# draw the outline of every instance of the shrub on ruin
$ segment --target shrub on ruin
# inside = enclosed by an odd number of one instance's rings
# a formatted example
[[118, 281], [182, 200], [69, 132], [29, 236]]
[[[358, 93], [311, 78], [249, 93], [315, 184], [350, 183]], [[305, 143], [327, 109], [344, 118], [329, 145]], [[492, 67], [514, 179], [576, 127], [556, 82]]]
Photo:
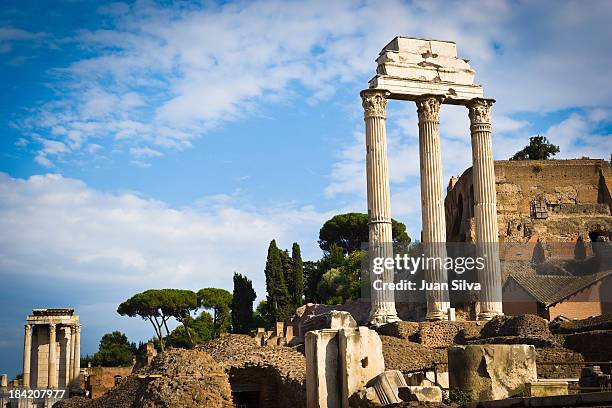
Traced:
[[473, 401], [472, 397], [470, 393], [459, 389], [450, 389], [444, 393], [443, 399], [443, 403], [449, 405], [453, 404], [464, 405], [468, 403]]
[[560, 152], [559, 146], [551, 144], [546, 137], [539, 135], [530, 138], [529, 144], [524, 148], [513, 155], [509, 160], [548, 160], [553, 156]]

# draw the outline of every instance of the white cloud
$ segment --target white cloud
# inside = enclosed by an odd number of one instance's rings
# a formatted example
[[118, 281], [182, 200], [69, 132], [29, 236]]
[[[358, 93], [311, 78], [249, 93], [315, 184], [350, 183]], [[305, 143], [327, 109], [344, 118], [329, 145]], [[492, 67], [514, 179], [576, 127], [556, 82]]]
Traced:
[[[44, 105], [35, 119], [22, 122], [22, 128], [43, 130], [59, 126], [82, 132], [79, 142], [70, 144], [75, 150], [89, 139], [125, 141], [128, 148], [135, 143], [157, 149], [183, 149], [191, 146], [191, 142], [222, 122], [258, 113], [262, 103], [292, 98], [292, 84], [298, 83], [308, 90], [307, 100], [312, 103], [330, 96], [349, 83], [359, 90], [375, 71], [373, 59], [385, 43], [398, 34], [431, 37], [458, 41], [460, 55], [472, 58], [479, 71], [479, 79], [502, 100], [500, 110], [504, 114], [534, 106], [515, 95], [518, 90], [537, 99], [539, 82], [546, 72], [529, 71], [534, 83], [524, 84], [525, 71], [517, 69], [532, 59], [556, 61], [573, 55], [558, 44], [536, 41], [537, 53], [530, 53], [519, 61], [507, 61], [506, 54], [518, 59], [516, 52], [523, 51], [521, 40], [542, 24], [537, 14], [520, 21], [525, 27], [517, 33], [515, 20], [525, 12], [526, 5], [509, 5], [506, 1], [478, 2], [439, 2], [409, 4], [398, 0], [388, 1], [383, 8], [375, 1], [336, 1], [290, 2], [271, 0], [185, 8], [137, 1], [132, 7], [119, 2], [102, 8], [98, 12], [108, 15], [112, 24], [104, 29], [80, 31], [77, 41], [93, 57], [77, 61], [59, 72], [69, 79], [60, 87], [59, 100]], [[535, 8], [552, 20], [565, 10]], [[591, 30], [584, 27], [571, 33], [578, 38], [593, 38]], [[547, 36], [552, 37], [565, 28], [550, 25]], [[571, 97], [563, 97], [553, 107], [574, 103]], [[506, 118], [499, 125], [514, 127], [522, 125]], [[590, 88], [592, 78], [585, 72], [583, 82]], [[562, 72], [573, 73], [568, 65], [560, 64]], [[496, 53], [494, 44], [500, 44], [505, 54]], [[556, 86], [563, 91], [567, 81], [558, 81]], [[459, 128], [450, 122], [449, 129]]]
[[4, 27], [0, 27], [0, 54], [4, 53], [8, 53], [12, 51], [14, 43], [22, 41], [31, 41], [40, 39], [46, 36], [47, 34], [40, 32], [32, 32], [9, 26]]
[[154, 150], [148, 147], [142, 147], [138, 148], [130, 148], [130, 154], [136, 158], [145, 158], [160, 157], [164, 154], [156, 150]]
[[159, 287], [197, 288], [209, 286], [232, 288], [232, 273], [237, 270], [253, 279], [259, 296], [264, 296], [263, 269], [268, 242], [275, 238], [282, 247], [289, 247], [294, 240], [301, 244], [305, 258], [320, 257], [315, 238], [322, 223], [334, 212], [321, 213], [309, 207], [280, 206], [276, 208], [244, 210], [234, 206], [228, 197], [203, 200], [193, 207], [173, 208], [163, 202], [129, 193], [122, 194], [106, 193], [91, 188], [82, 182], [55, 174], [33, 176], [28, 179], [16, 179], [0, 173], [0, 242], [0, 276], [5, 280], [12, 276], [70, 280], [77, 288], [81, 285], [103, 285], [111, 282], [125, 291]]

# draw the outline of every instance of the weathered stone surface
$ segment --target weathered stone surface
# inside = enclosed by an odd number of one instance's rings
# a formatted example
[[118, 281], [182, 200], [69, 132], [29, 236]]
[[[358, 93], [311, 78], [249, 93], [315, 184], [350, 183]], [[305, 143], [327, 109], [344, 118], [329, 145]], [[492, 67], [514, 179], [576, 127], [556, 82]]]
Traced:
[[401, 389], [399, 394], [402, 399], [406, 401], [433, 402], [442, 402], [442, 397], [443, 397], [441, 388], [436, 386], [408, 386], [408, 387]]
[[469, 100], [483, 95], [482, 87], [473, 83], [475, 73], [465, 59], [457, 57], [457, 51], [455, 42], [403, 37], [397, 37], [384, 47], [377, 60], [377, 76], [370, 81], [370, 87], [386, 89], [392, 92], [392, 98], [405, 99], [424, 94], [434, 94], [445, 95], [452, 100]]
[[332, 310], [332, 311], [322, 314], [313, 316], [305, 321], [302, 325], [302, 331], [304, 334], [309, 331], [327, 329], [333, 329], [335, 330], [343, 328], [356, 328], [357, 324], [355, 320], [349, 312]]
[[306, 371], [306, 364], [304, 355], [296, 350], [286, 347], [260, 347], [249, 335], [228, 334], [198, 347], [212, 356], [225, 370], [229, 375], [232, 386], [239, 387], [245, 384], [258, 386], [263, 398], [281, 406], [290, 406], [297, 408], [306, 407], [306, 389], [305, 385]]
[[[365, 393], [366, 399], [370, 402], [375, 404], [384, 405], [399, 403], [403, 401], [399, 395], [400, 389], [408, 387], [402, 374], [400, 371], [393, 370], [383, 372], [378, 375], [369, 382]], [[362, 392], [361, 395], [365, 395]]]
[[475, 321], [456, 321], [416, 322], [408, 322], [403, 321], [386, 324], [377, 328], [377, 332], [382, 335], [391, 336], [409, 340], [413, 342], [421, 344], [427, 347], [436, 348], [447, 347], [454, 344], [464, 344], [468, 341], [479, 338], [484, 323]]
[[385, 371], [385, 365], [383, 355], [381, 339], [376, 332], [365, 327], [360, 327], [356, 329], [347, 328], [339, 330], [339, 351], [340, 381], [343, 401], [348, 401], [351, 395], [361, 389], [372, 379]]
[[565, 339], [564, 347], [579, 353], [582, 354], [587, 361], [609, 361], [612, 354], [612, 330], [595, 330], [597, 331], [584, 332], [567, 335]]
[[443, 367], [446, 369], [446, 365], [445, 365], [437, 369], [437, 373], [432, 370], [418, 372], [406, 374], [404, 376], [408, 385], [411, 386], [438, 386], [442, 388], [449, 389], [449, 375], [447, 371], [439, 371]]
[[435, 362], [441, 366], [441, 371], [446, 371], [447, 355], [446, 349], [433, 349], [398, 338], [386, 336], [381, 336], [381, 340], [383, 344], [383, 351], [386, 369], [391, 370], [399, 370], [403, 372], [418, 371], [416, 370], [431, 369]]
[[448, 351], [449, 376], [450, 388], [456, 388], [470, 393], [475, 400], [501, 399], [524, 393], [526, 383], [535, 381], [537, 377], [535, 347], [528, 345], [469, 345], [450, 347]]
[[519, 316], [498, 316], [486, 323], [481, 332], [481, 337], [486, 338], [505, 336], [534, 336], [548, 339], [551, 335], [549, 329], [547, 320], [535, 315], [528, 315]]
[[340, 408], [342, 405], [342, 395], [340, 387], [339, 370], [339, 355], [338, 330], [324, 329], [306, 332], [305, 342], [306, 366], [306, 381], [307, 403], [307, 408]]
[[543, 397], [559, 395], [568, 395], [569, 391], [569, 383], [566, 381], [542, 380], [538, 380], [538, 381], [527, 383], [527, 394], [532, 397]]
[[[141, 378], [136, 375], [132, 375], [125, 379], [122, 383], [99, 398], [93, 400], [80, 398], [74, 398], [54, 404], [54, 408], [154, 408], [158, 407], [175, 408], [224, 407], [229, 408], [233, 406], [230, 386], [227, 375], [219, 364], [214, 361], [207, 353], [199, 350], [172, 349], [160, 354], [154, 360], [151, 366], [144, 369], [140, 372]], [[145, 377], [152, 374], [156, 377]]]
[[598, 330], [612, 330], [612, 313], [598, 316], [575, 320], [560, 317], [550, 322], [549, 328], [552, 333], [565, 334], [570, 334]]
[[[556, 379], [579, 378], [581, 369], [583, 365], [584, 359], [580, 354], [567, 349], [557, 347], [551, 348], [536, 348], [537, 355], [536, 360], [538, 379]], [[569, 363], [577, 363], [575, 364], [567, 364]]]
[[[582, 368], [580, 377], [579, 382], [580, 387], [591, 388], [606, 388], [610, 386], [610, 375], [604, 374], [599, 366], [591, 366]], [[583, 392], [591, 392], [594, 390], [586, 390]]]
[[349, 397], [359, 390], [363, 389], [368, 382], [384, 370], [384, 363], [381, 340], [376, 332], [365, 327], [353, 328], [347, 327], [340, 329], [326, 329], [307, 332], [305, 348], [306, 358], [306, 374], [307, 404], [309, 408], [330, 408], [339, 407], [348, 408]]

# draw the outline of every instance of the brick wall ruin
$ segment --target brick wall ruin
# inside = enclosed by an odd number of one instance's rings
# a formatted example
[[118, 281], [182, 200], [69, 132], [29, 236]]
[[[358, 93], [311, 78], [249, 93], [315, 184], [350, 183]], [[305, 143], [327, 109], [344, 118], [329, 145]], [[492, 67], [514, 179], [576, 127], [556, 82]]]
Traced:
[[[606, 160], [575, 160], [515, 161], [495, 161], [498, 218], [500, 242], [513, 242], [522, 243], [535, 242], [539, 239], [543, 242], [577, 242], [580, 237], [587, 244], [601, 236], [609, 237], [612, 232], [612, 201], [610, 193], [612, 186], [612, 169]], [[459, 178], [453, 177], [449, 185], [445, 205], [447, 225], [447, 240], [451, 242], [471, 242], [475, 241], [474, 198], [472, 176], [472, 169], [468, 168]]]

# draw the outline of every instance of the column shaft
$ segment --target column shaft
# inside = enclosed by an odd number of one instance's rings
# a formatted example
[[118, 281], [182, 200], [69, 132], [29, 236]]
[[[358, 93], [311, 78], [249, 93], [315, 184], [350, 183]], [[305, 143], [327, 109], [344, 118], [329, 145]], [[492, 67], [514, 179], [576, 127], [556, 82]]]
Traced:
[[49, 324], [49, 335], [48, 374], [48, 388], [57, 388], [58, 384], [57, 383], [58, 376], [57, 363], [57, 353], [56, 330], [56, 324]]
[[374, 258], [393, 258], [389, 179], [388, 166], [386, 131], [386, 99], [389, 93], [383, 90], [363, 90], [361, 94], [364, 113], [366, 140], [366, 171], [369, 226], [370, 291], [371, 301], [370, 324], [381, 324], [399, 320], [395, 307], [394, 293], [383, 285], [381, 290], [375, 290], [373, 285], [377, 280], [383, 283], [390, 283], [394, 281], [394, 268], [385, 268], [381, 274], [374, 274], [372, 266]]
[[81, 328], [80, 324], [76, 325], [75, 343], [74, 347], [75, 351], [74, 360], [74, 371], [73, 376], [75, 386], [79, 386], [80, 366], [80, 334]]
[[487, 320], [497, 315], [503, 315], [502, 306], [501, 267], [499, 257], [498, 226], [496, 202], [496, 188], [491, 136], [490, 111], [495, 100], [476, 98], [468, 103], [472, 148], [473, 168], [474, 210], [476, 227], [477, 253], [485, 259], [485, 268], [478, 272], [478, 278], [481, 285], [479, 319]]
[[440, 145], [439, 122], [439, 114], [442, 97], [431, 95], [424, 95], [416, 100], [419, 123], [419, 143], [422, 211], [423, 245], [425, 257], [436, 259], [425, 270], [425, 279], [428, 284], [440, 284], [439, 288], [435, 287], [427, 291], [427, 312], [426, 319], [431, 320], [438, 320], [445, 319], [450, 306], [448, 290], [444, 288], [444, 284], [448, 284], [447, 273], [444, 267], [446, 256], [446, 232], [444, 198], [444, 189]]
[[71, 372], [72, 366], [71, 353], [72, 345], [72, 341], [71, 326], [64, 326], [65, 349], [65, 354], [63, 363], [64, 365], [64, 375], [62, 378], [63, 386], [68, 387], [72, 379]]
[[73, 385], [72, 384], [74, 380], [75, 358], [75, 346], [76, 330], [73, 326], [71, 330], [70, 343], [70, 350], [69, 359], [70, 363], [69, 370], [69, 385]]
[[30, 376], [31, 354], [31, 333], [32, 327], [30, 324], [26, 324], [25, 327], [24, 339], [23, 370], [23, 388], [29, 388], [30, 384]]

